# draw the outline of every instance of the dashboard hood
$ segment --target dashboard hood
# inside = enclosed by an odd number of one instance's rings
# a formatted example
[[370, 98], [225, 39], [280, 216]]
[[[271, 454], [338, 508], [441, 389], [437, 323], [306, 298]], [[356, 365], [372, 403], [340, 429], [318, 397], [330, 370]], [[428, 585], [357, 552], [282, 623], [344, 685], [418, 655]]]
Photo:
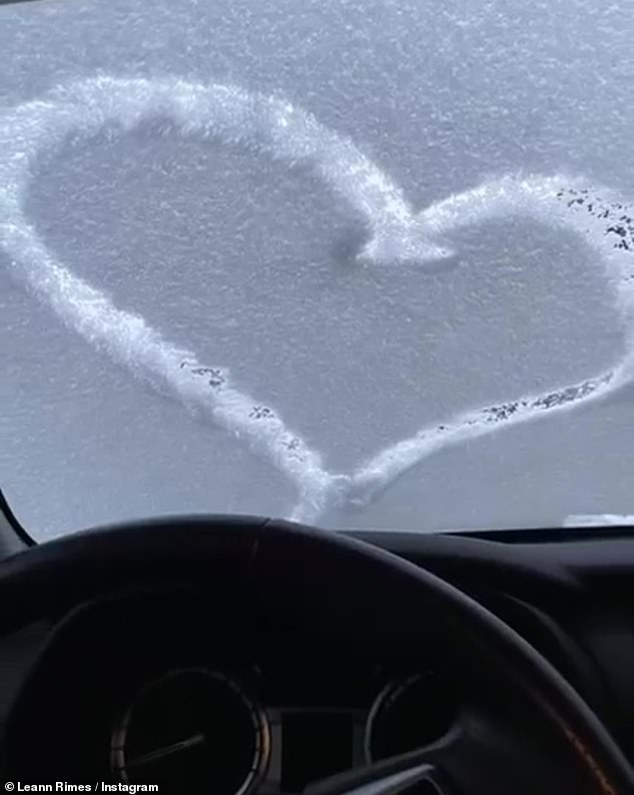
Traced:
[[[447, 542], [453, 555], [456, 550], [451, 538], [478, 541], [501, 542], [505, 545], [540, 544], [567, 541], [592, 541], [596, 543], [602, 540], [620, 538], [630, 540], [634, 537], [634, 516], [599, 515], [595, 516], [576, 515], [568, 517], [563, 527], [545, 528], [523, 528], [486, 530], [458, 529], [429, 532], [410, 530], [367, 528], [345, 530], [343, 534], [390, 548], [398, 554], [402, 539], [405, 543], [414, 536], [420, 539], [417, 543], [443, 554]], [[29, 547], [38, 546], [38, 543], [16, 517], [2, 489], [0, 489], [0, 561]], [[175, 523], [185, 517], [171, 517]]]

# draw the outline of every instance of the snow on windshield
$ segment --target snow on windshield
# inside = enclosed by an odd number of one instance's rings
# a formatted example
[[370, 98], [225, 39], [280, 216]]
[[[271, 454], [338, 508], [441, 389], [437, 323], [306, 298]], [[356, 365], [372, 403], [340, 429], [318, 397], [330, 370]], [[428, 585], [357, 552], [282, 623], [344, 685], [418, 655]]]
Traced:
[[634, 207], [627, 153], [632, 118], [627, 99], [627, 14], [617, 6], [473, 4], [342, 3], [163, 3], [140, 9], [129, 3], [69, 5], [57, 1], [0, 8], [0, 42], [10, 66], [0, 76], [0, 265], [3, 362], [0, 480], [21, 519], [39, 537], [149, 514], [207, 511], [272, 514], [337, 526], [433, 529], [558, 525], [570, 514], [631, 513], [634, 268]]

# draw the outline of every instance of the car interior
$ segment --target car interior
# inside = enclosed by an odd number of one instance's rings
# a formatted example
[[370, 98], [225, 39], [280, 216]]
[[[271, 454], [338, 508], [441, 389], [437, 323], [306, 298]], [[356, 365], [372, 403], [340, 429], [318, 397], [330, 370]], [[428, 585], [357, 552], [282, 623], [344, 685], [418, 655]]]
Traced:
[[[47, 454], [32, 418], [54, 417], [60, 446], [71, 427], [63, 397], [22, 408], [21, 400], [62, 369], [60, 352], [19, 363], [3, 438], [7, 472], [24, 435], [42, 463], [16, 465], [27, 486], [59, 469], [68, 484], [94, 461], [81, 427], [96, 428], [111, 457], [102, 463], [122, 480], [153, 457], [142, 449], [128, 470], [121, 469], [128, 426], [158, 427], [139, 407], [137, 388], [176, 398], [184, 425], [195, 415], [225, 430], [227, 439], [166, 436], [163, 457], [171, 467], [147, 482], [146, 495], [179, 481], [189, 445], [206, 472], [177, 503], [188, 511], [192, 496], [223, 497], [224, 444], [239, 438], [263, 456], [255, 475], [240, 470], [246, 457], [225, 462], [240, 474], [241, 486], [226, 503], [234, 513], [181, 513], [55, 532], [38, 540], [0, 491], [0, 783], [7, 792], [151, 792], [180, 795], [634, 795], [634, 525], [611, 523], [515, 529], [442, 530], [423, 513], [425, 493], [409, 483], [417, 524], [408, 530], [333, 529], [325, 508], [362, 505], [435, 452], [619, 393], [611, 437], [567, 427], [568, 439], [587, 436], [590, 453], [552, 455], [535, 441], [533, 469], [589, 459], [601, 447], [627, 479], [628, 465], [608, 439], [627, 443], [631, 391], [634, 221], [622, 195], [628, 190], [627, 159], [615, 137], [592, 145], [609, 161], [611, 192], [559, 174], [586, 167], [593, 123], [620, 130], [633, 71], [612, 52], [615, 41], [632, 50], [618, 2], [601, 29], [612, 71], [600, 65], [573, 74], [596, 55], [574, 25], [543, 48], [540, 24], [558, 4], [546, 4], [524, 23], [520, 7], [504, 19], [491, 2], [482, 4], [484, 22], [469, 20], [468, 3], [446, 3], [451, 13], [433, 34], [437, 3], [414, 25], [416, 3], [367, 11], [368, 29], [390, 28], [380, 48], [370, 44], [355, 4], [333, 3], [326, 40], [323, 4], [312, 2], [292, 41], [276, 37], [286, 21], [264, 2], [217, 17], [214, 2], [205, 9], [216, 39], [197, 41], [187, 17], [174, 22], [168, 2], [157, 14], [165, 26], [146, 35], [147, 20], [135, 8], [129, 24], [115, 2], [111, 29], [86, 25], [85, 39], [47, 37], [48, 25], [65, 32], [65, 3], [55, 0], [28, 36], [8, 13], [6, 47], [48, 46], [41, 75], [30, 72], [30, 56], [15, 59], [20, 90], [0, 85], [1, 105], [15, 109], [0, 119], [0, 251], [17, 280], [39, 299], [44, 319], [77, 337], [69, 389], [84, 397], [102, 390], [97, 403], [82, 402], [85, 425], [71, 431], [88, 451], [70, 474], [56, 448]], [[601, 342], [613, 355], [625, 332], [627, 351], [608, 368], [564, 378], [542, 370], [498, 398], [494, 381], [481, 408], [472, 408], [469, 382], [453, 381], [429, 403], [432, 425], [416, 425], [423, 391], [409, 364], [381, 371], [397, 346], [396, 332], [364, 327], [352, 314], [321, 350], [324, 360], [303, 356], [311, 378], [334, 385], [329, 350], [339, 345], [367, 379], [368, 394], [387, 384], [385, 405], [397, 416], [399, 391], [409, 393], [413, 407], [402, 437], [381, 426], [379, 453], [346, 475], [281, 420], [281, 413], [238, 389], [227, 367], [194, 355], [144, 318], [124, 290], [120, 304], [48, 243], [27, 197], [34, 174], [59, 148], [97, 137], [102, 145], [155, 120], [160, 138], [203, 139], [256, 154], [324, 188], [323, 227], [340, 203], [366, 237], [346, 234], [322, 273], [301, 231], [319, 227], [310, 215], [297, 234], [307, 273], [318, 274], [315, 299], [297, 298], [290, 312], [308, 338], [323, 331], [303, 320], [334, 301], [330, 270], [342, 285], [365, 272], [369, 293], [343, 295], [327, 320], [354, 305], [371, 319], [370, 300], [397, 321], [423, 270], [438, 288], [443, 267], [458, 281], [471, 252], [488, 252], [468, 238], [469, 225], [501, 230], [514, 301], [506, 316], [497, 303], [494, 277], [484, 285], [491, 317], [476, 331], [449, 312], [423, 335], [417, 325], [402, 333], [413, 346], [430, 345], [427, 381], [444, 382], [438, 372], [493, 370], [506, 390], [517, 374], [500, 367], [490, 338], [509, 338], [507, 367], [530, 370], [512, 344], [529, 321], [549, 367], [592, 348], [592, 331], [574, 328], [568, 344], [549, 316], [576, 312], [580, 297], [599, 290], [573, 272], [580, 287], [533, 318], [535, 302], [517, 275], [534, 248], [536, 280], [539, 241], [514, 223], [526, 219], [562, 237], [561, 257], [578, 264], [580, 239], [619, 288], [619, 303], [604, 301], [611, 318]], [[232, 339], [241, 319], [217, 319], [199, 296], [208, 285], [192, 281], [193, 296], [173, 324], [181, 340]], [[256, 489], [302, 497], [287, 519], [248, 514], [239, 496]], [[130, 26], [141, 38], [120, 43], [132, 66], [117, 75], [94, 46]], [[283, 288], [268, 286], [254, 316], [280, 325], [270, 302], [301, 277], [289, 242]], [[458, 333], [482, 338], [483, 361], [442, 355], [441, 336], [464, 342]], [[104, 353], [132, 379], [111, 396], [90, 357]], [[6, 359], [18, 360], [30, 325], [18, 311], [7, 323]], [[516, 453], [514, 447], [492, 465], [490, 480], [511, 515], [517, 492], [496, 481]], [[201, 201], [195, 190], [179, 217], [182, 257], [196, 261], [188, 215]], [[258, 361], [286, 359], [259, 330], [243, 343]], [[70, 168], [66, 194], [103, 203], [90, 169], [84, 185]], [[331, 431], [333, 448], [343, 426], [366, 416], [352, 398]], [[128, 255], [130, 282], [141, 286], [146, 255], [141, 247]], [[66, 233], [91, 253], [97, 220]], [[521, 459], [515, 474], [530, 508], [536, 488]], [[445, 461], [447, 475], [466, 506], [475, 493]], [[115, 483], [107, 516], [131, 516]], [[167, 251], [167, 293], [178, 291], [178, 268]], [[109, 234], [130, 237], [117, 202]], [[407, 278], [395, 301], [386, 290], [400, 265]], [[170, 152], [152, 173], [167, 176], [181, 168]], [[125, 169], [114, 145], [99, 173]], [[567, 59], [570, 46], [569, 82], [545, 79]], [[526, 90], [525, 105], [498, 108], [501, 89], [512, 99]], [[289, 379], [282, 371], [266, 395], [274, 401]], [[361, 128], [342, 111], [357, 106], [367, 115]], [[260, 54], [263, 24], [270, 24], [271, 53]], [[227, 232], [234, 271], [245, 257]], [[327, 423], [320, 415], [305, 438], [312, 443]], [[258, 262], [267, 233], [257, 231], [252, 259]], [[438, 37], [437, 64], [420, 37]], [[186, 316], [192, 306], [210, 325], [200, 329]], [[126, 263], [108, 238], [99, 251]], [[456, 418], [444, 421], [445, 401], [456, 398]], [[306, 83], [275, 81], [286, 67]], [[481, 308], [465, 286], [465, 306], [477, 316]], [[384, 142], [411, 148], [413, 165]], [[241, 302], [253, 274], [229, 293]], [[48, 483], [48, 499], [63, 504], [67, 496]], [[197, 257], [208, 281], [213, 252]], [[366, 361], [361, 345], [371, 340], [379, 353]], [[576, 161], [566, 134], [578, 125]], [[351, 73], [348, 83], [333, 80], [343, 64]], [[373, 105], [378, 85], [386, 86], [383, 106]], [[313, 60], [304, 61], [303, 40], [311, 41]], [[591, 92], [611, 105], [585, 105]], [[215, 72], [204, 59], [218, 45]], [[275, 472], [263, 485], [257, 475], [266, 466]], [[606, 171], [598, 154], [589, 176]], [[454, 307], [456, 289], [438, 291]], [[169, 405], [161, 422], [178, 425]], [[467, 80], [481, 69], [477, 94]], [[115, 422], [98, 410], [112, 403]], [[79, 501], [98, 499], [78, 486]], [[193, 169], [212, 182], [203, 161]], [[63, 203], [55, 187], [48, 204]], [[344, 361], [341, 393], [349, 388]]]
[[154, 785], [167, 792], [243, 795], [250, 793], [464, 793], [624, 793], [633, 791], [634, 727], [634, 617], [632, 610], [634, 539], [630, 529], [617, 527], [470, 533], [335, 532], [259, 517], [214, 515], [164, 518], [88, 530], [37, 545], [30, 539], [3, 498], [0, 669], [3, 778], [10, 781], [83, 783], [133, 792]]

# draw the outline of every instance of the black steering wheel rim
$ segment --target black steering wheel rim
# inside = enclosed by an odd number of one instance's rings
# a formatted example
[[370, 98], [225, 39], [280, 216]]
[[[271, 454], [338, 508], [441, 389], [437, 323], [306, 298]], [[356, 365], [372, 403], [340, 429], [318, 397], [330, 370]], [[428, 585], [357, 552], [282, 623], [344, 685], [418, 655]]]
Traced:
[[[263, 595], [273, 592], [282, 595], [272, 609], [284, 611], [292, 598], [302, 596], [302, 603], [319, 605], [319, 615], [327, 616], [329, 611], [348, 611], [351, 616], [369, 614], [370, 623], [392, 620], [381, 605], [399, 603], [412, 615], [423, 608], [441, 616], [448, 644], [466, 655], [485, 656], [503, 685], [520, 689], [539, 713], [559, 732], [593, 781], [598, 795], [623, 795], [634, 791], [634, 779], [630, 765], [600, 720], [564, 678], [530, 644], [494, 614], [462, 591], [431, 573], [399, 557], [367, 543], [338, 534], [288, 522], [249, 517], [220, 517], [171, 518], [96, 530], [59, 539], [15, 555], [0, 565], [0, 599], [12, 608], [3, 621], [23, 622], [38, 612], [38, 603], [67, 605], [143, 581], [193, 580], [208, 581], [211, 575], [229, 581], [242, 576]], [[327, 618], [322, 619], [321, 630], [328, 631]], [[390, 600], [381, 599], [389, 592]]]
[[[376, 575], [380, 569], [415, 585], [426, 602], [441, 613], [449, 641], [467, 645], [462, 651], [464, 655], [486, 653], [488, 664], [495, 666], [494, 675], [520, 688], [545, 719], [561, 733], [578, 759], [580, 766], [585, 767], [596, 785], [596, 792], [602, 795], [617, 795], [634, 792], [634, 778], [631, 767], [611, 735], [593, 711], [567, 681], [538, 651], [507, 624], [488, 609], [453, 585], [424, 569], [380, 548], [340, 535], [278, 521], [269, 527], [267, 542], [269, 553], [278, 545], [277, 555], [291, 546], [305, 547], [300, 557], [309, 558], [314, 566], [327, 565], [328, 551], [366, 567], [366, 576], [371, 572]], [[387, 583], [376, 576], [376, 587], [387, 587]], [[320, 563], [320, 552], [325, 559]]]

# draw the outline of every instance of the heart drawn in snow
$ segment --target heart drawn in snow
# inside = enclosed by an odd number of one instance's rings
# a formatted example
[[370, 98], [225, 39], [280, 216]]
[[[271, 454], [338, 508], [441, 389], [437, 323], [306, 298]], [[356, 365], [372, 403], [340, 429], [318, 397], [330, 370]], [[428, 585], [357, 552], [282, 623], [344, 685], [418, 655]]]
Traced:
[[[10, 256], [12, 269], [67, 325], [137, 375], [167, 390], [184, 404], [245, 439], [295, 483], [299, 499], [291, 517], [310, 521], [333, 502], [365, 502], [400, 474], [440, 448], [554, 412], [565, 411], [614, 391], [634, 377], [634, 336], [631, 329], [634, 305], [634, 218], [626, 204], [604, 188], [588, 188], [581, 179], [561, 176], [508, 176], [485, 183], [414, 213], [397, 186], [348, 139], [323, 126], [311, 115], [279, 98], [250, 93], [234, 86], [193, 84], [180, 80], [113, 79], [100, 77], [70, 84], [49, 93], [43, 99], [19, 105], [0, 119], [0, 243]], [[626, 355], [616, 366], [586, 380], [543, 394], [525, 395], [507, 402], [463, 412], [440, 424], [423, 427], [412, 436], [387, 447], [350, 474], [328, 472], [322, 465], [321, 456], [285, 424], [275, 408], [264, 406], [232, 382], [229, 370], [198, 361], [195, 353], [175, 346], [138, 315], [118, 309], [105, 294], [77, 276], [52, 255], [24, 214], [24, 203], [35, 158], [43, 151], [59, 148], [69, 136], [91, 138], [107, 125], [126, 133], [152, 117], [170, 117], [181, 136], [209, 137], [259, 150], [287, 163], [305, 163], [333, 191], [347, 201], [365, 220], [371, 236], [356, 256], [375, 267], [397, 267], [400, 262], [441, 262], [454, 254], [448, 241], [455, 229], [514, 214], [577, 233], [589, 245], [616, 286], [617, 304], [626, 335]]]

